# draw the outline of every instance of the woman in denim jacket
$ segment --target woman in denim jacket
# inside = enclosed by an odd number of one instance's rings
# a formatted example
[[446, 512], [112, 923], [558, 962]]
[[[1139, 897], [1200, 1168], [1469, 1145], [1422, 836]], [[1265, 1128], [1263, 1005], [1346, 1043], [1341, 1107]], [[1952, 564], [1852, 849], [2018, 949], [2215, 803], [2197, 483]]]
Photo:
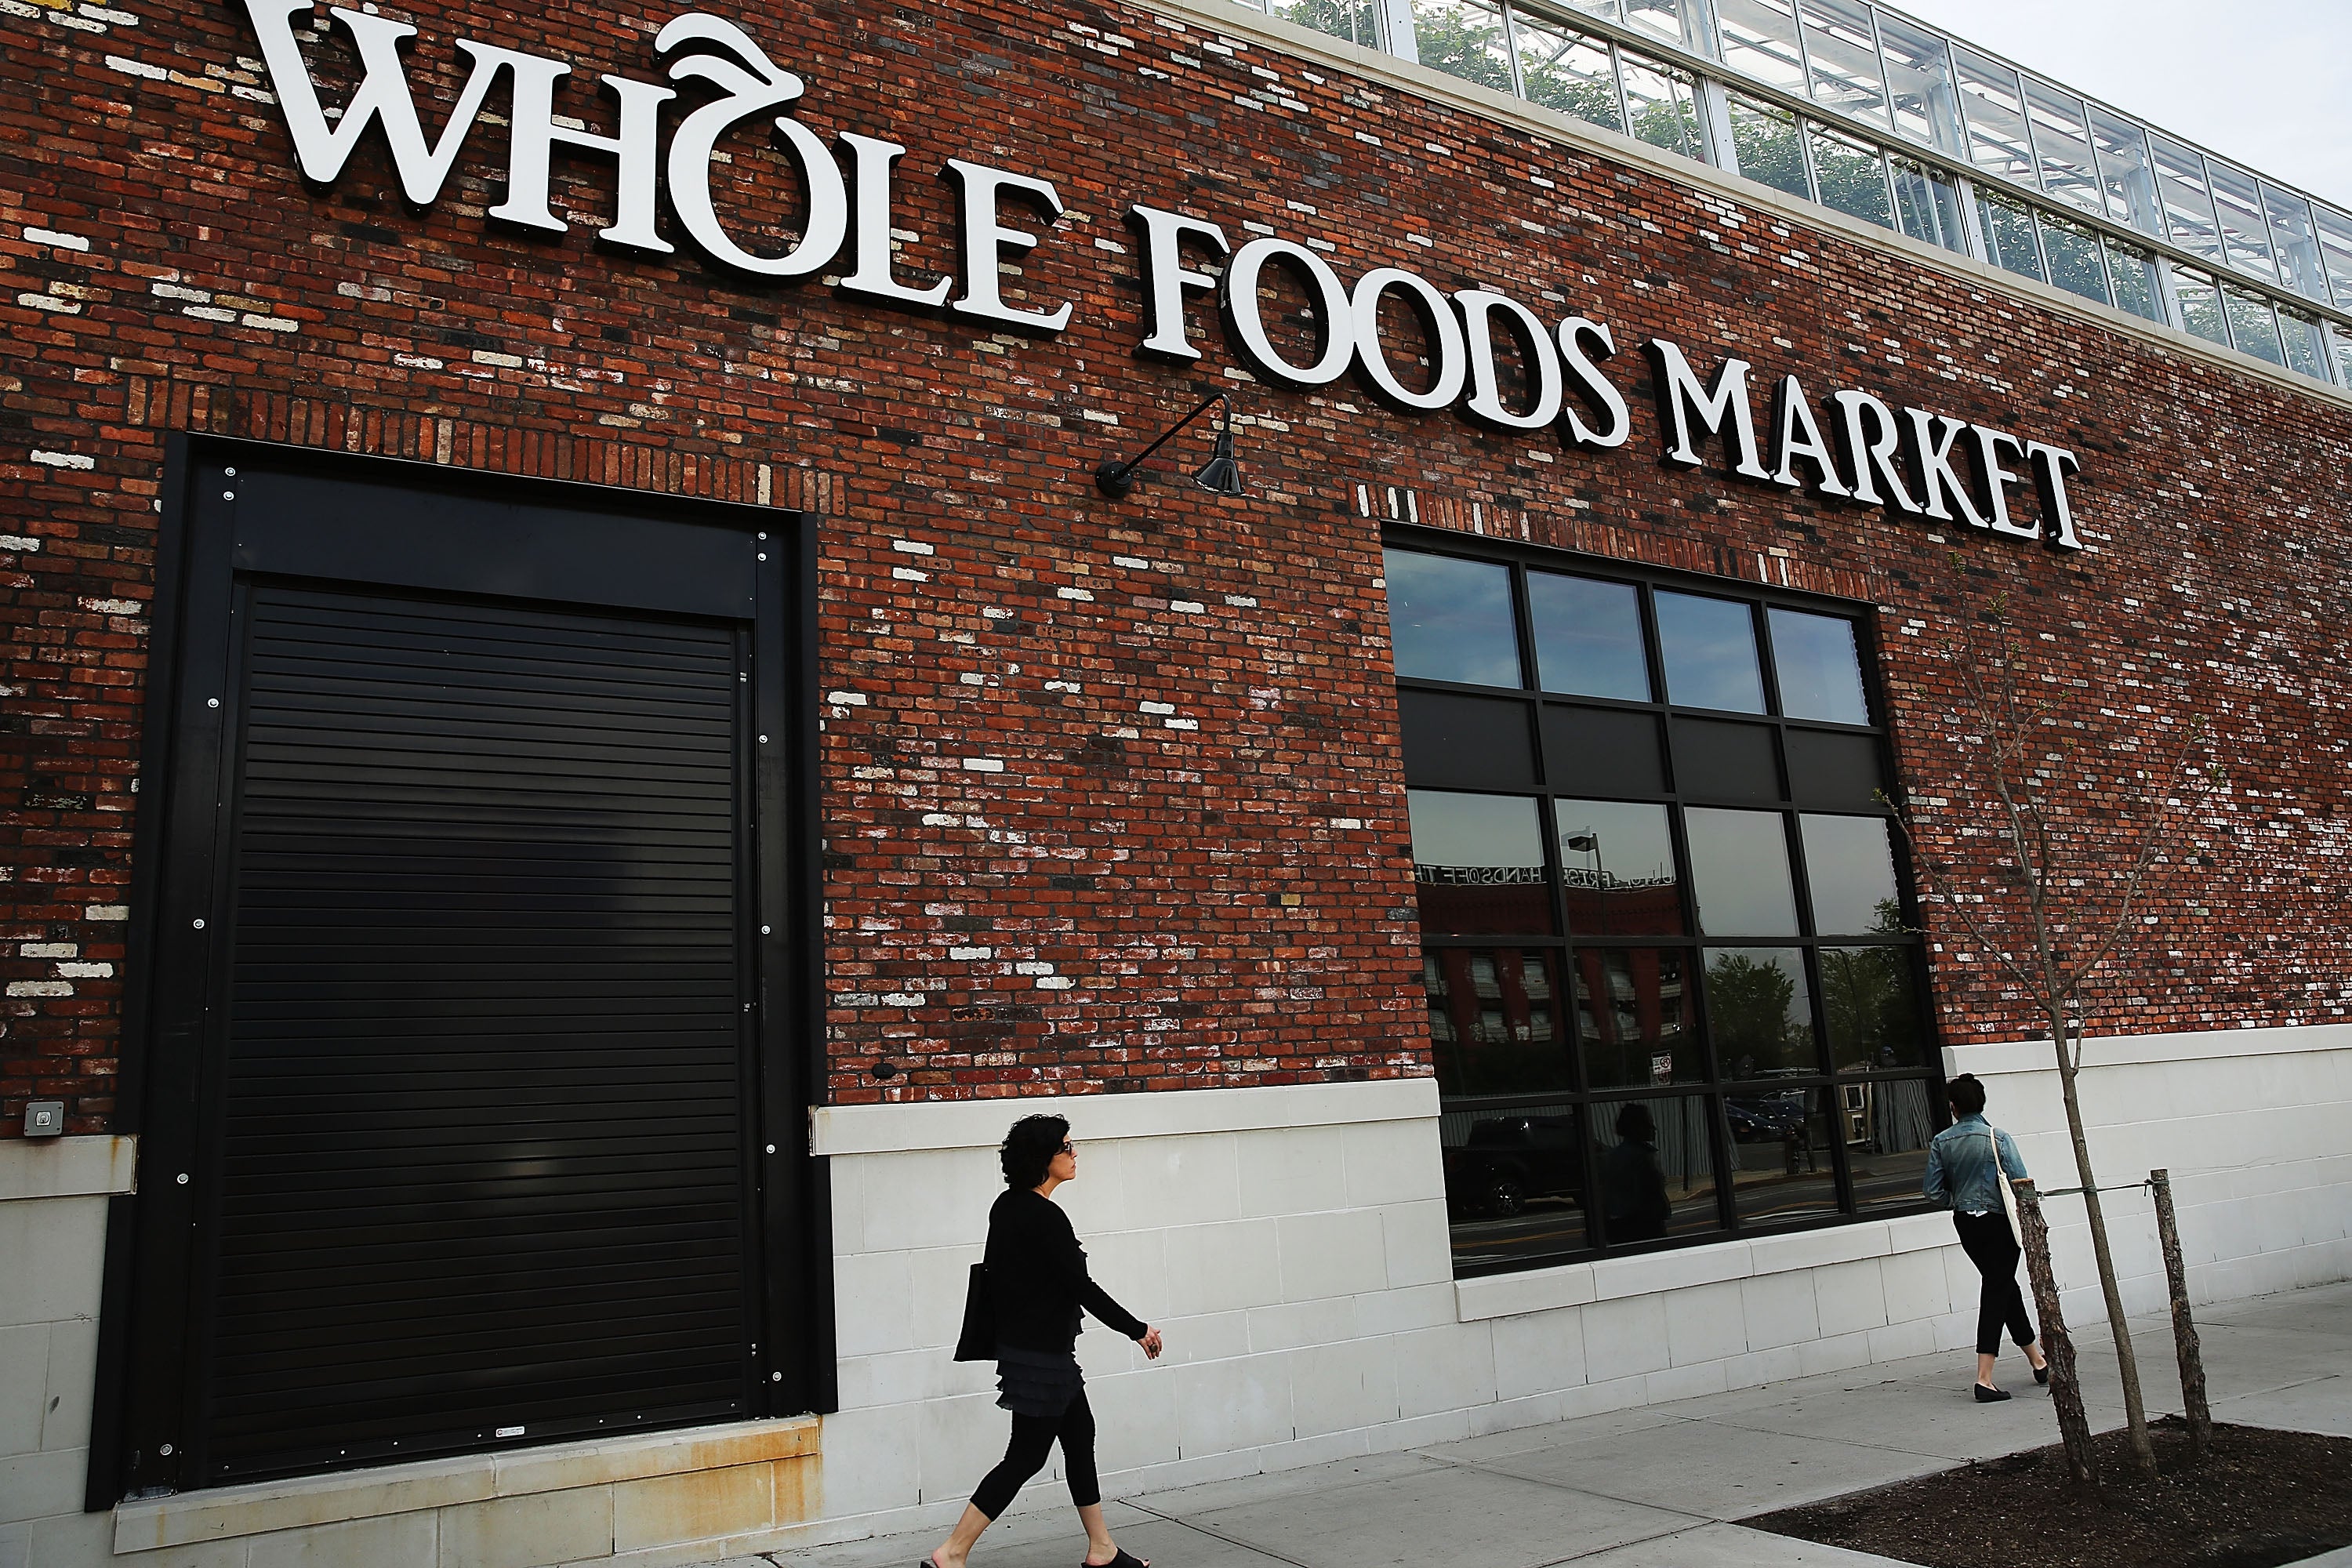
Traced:
[[1981, 1276], [1977, 1373], [1973, 1394], [1979, 1404], [2010, 1399], [1992, 1381], [2004, 1322], [2032, 1364], [2037, 1383], [2047, 1384], [2049, 1373], [2015, 1277], [2020, 1253], [2000, 1194], [1994, 1167], [1997, 1148], [2000, 1168], [2012, 1182], [2027, 1179], [2026, 1170], [2008, 1132], [1993, 1130], [1984, 1118], [1985, 1089], [1974, 1075], [1961, 1075], [1948, 1085], [1948, 1095], [1956, 1121], [1931, 1141], [1923, 1184], [1927, 1200], [1952, 1211], [1958, 1240]]

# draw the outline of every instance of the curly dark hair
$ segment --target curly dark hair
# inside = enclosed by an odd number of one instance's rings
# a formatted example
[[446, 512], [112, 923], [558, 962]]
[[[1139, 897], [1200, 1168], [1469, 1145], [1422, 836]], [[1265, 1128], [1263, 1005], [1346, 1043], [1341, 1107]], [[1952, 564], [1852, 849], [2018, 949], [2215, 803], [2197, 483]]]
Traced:
[[1045, 1182], [1051, 1161], [1058, 1153], [1070, 1128], [1066, 1120], [1056, 1115], [1030, 1115], [1013, 1122], [999, 1152], [1005, 1184], [1014, 1188], [1034, 1188]]
[[1948, 1098], [1954, 1110], [1960, 1117], [1982, 1113], [1987, 1101], [1986, 1090], [1980, 1081], [1973, 1074], [1962, 1074], [1950, 1080], [1947, 1086]]

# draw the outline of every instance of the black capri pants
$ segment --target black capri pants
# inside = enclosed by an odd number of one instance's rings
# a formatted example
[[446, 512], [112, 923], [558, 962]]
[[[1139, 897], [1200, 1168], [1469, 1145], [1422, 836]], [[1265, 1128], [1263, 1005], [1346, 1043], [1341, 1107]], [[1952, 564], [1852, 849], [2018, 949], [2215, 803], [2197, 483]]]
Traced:
[[1980, 1355], [1997, 1355], [2004, 1324], [2019, 1346], [2032, 1345], [2036, 1336], [2015, 1277], [2021, 1252], [2005, 1212], [1996, 1211], [1979, 1216], [1955, 1211], [1954, 1224], [1963, 1249], [1982, 1276], [1977, 1348]]
[[992, 1521], [1002, 1516], [1023, 1486], [1044, 1468], [1056, 1438], [1062, 1446], [1068, 1484], [1074, 1504], [1083, 1509], [1101, 1502], [1095, 1457], [1096, 1425], [1085, 1394], [1081, 1389], [1058, 1418], [1013, 1415], [1011, 1437], [1004, 1458], [982, 1480], [971, 1500], [972, 1506]]

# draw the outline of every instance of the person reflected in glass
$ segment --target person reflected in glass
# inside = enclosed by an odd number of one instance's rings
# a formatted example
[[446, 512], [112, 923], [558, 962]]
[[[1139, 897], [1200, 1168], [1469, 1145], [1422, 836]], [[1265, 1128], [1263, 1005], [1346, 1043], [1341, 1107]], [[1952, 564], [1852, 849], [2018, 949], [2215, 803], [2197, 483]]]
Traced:
[[1654, 1239], [1664, 1237], [1670, 1205], [1662, 1163], [1654, 1142], [1655, 1122], [1647, 1106], [1637, 1101], [1626, 1103], [1613, 1123], [1619, 1141], [1601, 1158], [1609, 1239], [1612, 1244]]
[[2000, 1190], [2000, 1173], [2013, 1181], [2026, 1180], [2028, 1173], [2008, 1132], [1993, 1129], [1985, 1118], [1986, 1091], [1975, 1075], [1963, 1074], [1950, 1081], [1947, 1094], [1956, 1121], [1931, 1140], [1923, 1184], [1927, 1200], [1951, 1210], [1960, 1245], [1981, 1276], [1977, 1345], [1978, 1369], [1972, 1394], [1981, 1404], [2011, 1398], [1992, 1381], [2004, 1325], [2029, 1359], [2037, 1384], [2047, 1384], [2050, 1374], [2015, 1276], [2021, 1254]]
[[1090, 1568], [1149, 1568], [1149, 1563], [1118, 1548], [1105, 1524], [1094, 1451], [1096, 1429], [1074, 1349], [1083, 1310], [1136, 1342], [1151, 1361], [1162, 1352], [1161, 1332], [1127, 1311], [1088, 1277], [1086, 1255], [1065, 1212], [1051, 1198], [1056, 1188], [1076, 1176], [1077, 1155], [1065, 1118], [1031, 1115], [1013, 1123], [999, 1152], [1007, 1189], [992, 1206], [984, 1261], [994, 1306], [998, 1340], [999, 1405], [1012, 1414], [1012, 1434], [1004, 1458], [982, 1480], [948, 1540], [926, 1557], [930, 1568], [962, 1568], [978, 1538], [1045, 1463], [1055, 1442], [1061, 1444], [1067, 1483], [1089, 1543], [1084, 1561]]

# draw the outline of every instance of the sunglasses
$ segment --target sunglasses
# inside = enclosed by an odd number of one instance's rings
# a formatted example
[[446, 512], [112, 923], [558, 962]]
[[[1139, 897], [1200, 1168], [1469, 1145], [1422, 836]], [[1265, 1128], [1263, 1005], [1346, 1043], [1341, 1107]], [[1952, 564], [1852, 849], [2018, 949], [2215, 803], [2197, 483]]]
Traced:
[[1058, 1152], [1074, 1155], [1076, 1152], [1074, 1142], [1066, 1139], [1060, 1143]]

